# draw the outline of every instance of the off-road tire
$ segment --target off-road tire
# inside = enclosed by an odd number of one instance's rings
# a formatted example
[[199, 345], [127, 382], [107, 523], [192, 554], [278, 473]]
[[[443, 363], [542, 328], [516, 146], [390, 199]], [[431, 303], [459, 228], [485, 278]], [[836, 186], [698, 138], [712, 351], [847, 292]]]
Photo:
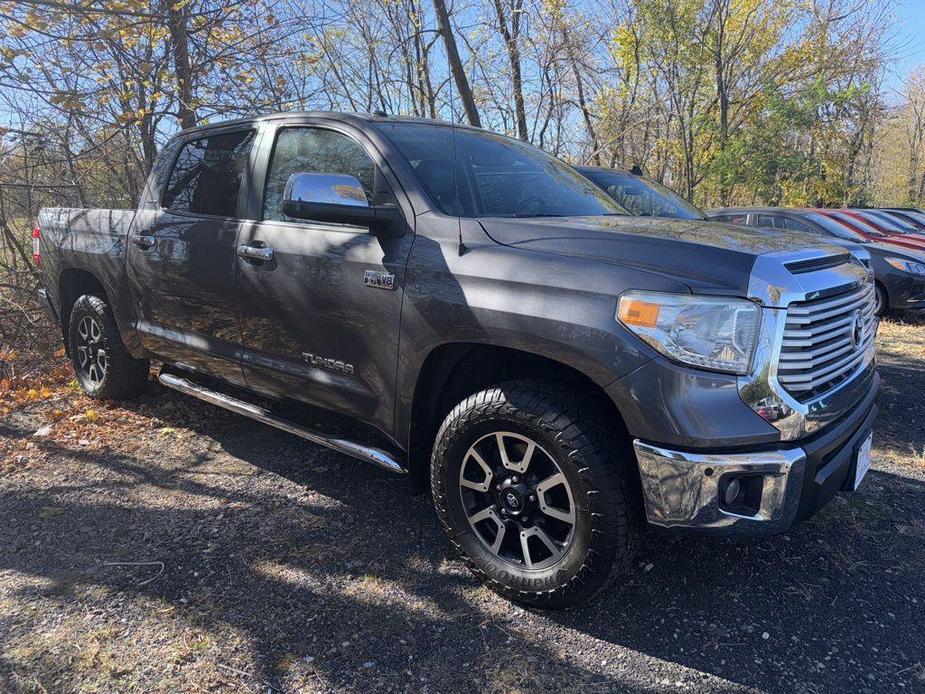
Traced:
[[[638, 547], [641, 528], [641, 503], [635, 458], [625, 436], [618, 435], [618, 425], [603, 415], [600, 409], [567, 387], [532, 379], [512, 381], [479, 392], [462, 401], [447, 415], [437, 434], [431, 464], [431, 488], [436, 511], [453, 545], [473, 572], [493, 590], [510, 600], [529, 606], [552, 609], [568, 607], [585, 600], [612, 583], [631, 566]], [[468, 521], [459, 490], [460, 470], [469, 447], [492, 429], [519, 433], [539, 443], [566, 477], [576, 504], [576, 521], [573, 538], [558, 563], [546, 569], [532, 572], [522, 565], [518, 567], [496, 555], [480, 541]]]
[[[135, 359], [128, 351], [122, 342], [112, 311], [103, 298], [90, 294], [80, 296], [73, 305], [70, 313], [68, 329], [69, 353], [78, 383], [87, 395], [95, 399], [129, 399], [143, 393], [148, 380], [150, 367], [148, 359]], [[97, 381], [93, 381], [81, 366], [80, 345], [80, 327], [85, 318], [91, 319], [99, 327], [101, 334], [99, 342], [105, 350], [106, 369], [104, 375]]]

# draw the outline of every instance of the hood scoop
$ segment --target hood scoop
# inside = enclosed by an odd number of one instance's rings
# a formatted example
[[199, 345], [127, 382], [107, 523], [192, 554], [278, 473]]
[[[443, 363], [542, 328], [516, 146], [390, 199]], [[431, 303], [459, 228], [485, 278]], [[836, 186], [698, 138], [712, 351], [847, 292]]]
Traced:
[[837, 255], [830, 255], [806, 259], [785, 263], [785, 265], [790, 272], [795, 275], [831, 268], [850, 262], [851, 258], [851, 254], [845, 253]]

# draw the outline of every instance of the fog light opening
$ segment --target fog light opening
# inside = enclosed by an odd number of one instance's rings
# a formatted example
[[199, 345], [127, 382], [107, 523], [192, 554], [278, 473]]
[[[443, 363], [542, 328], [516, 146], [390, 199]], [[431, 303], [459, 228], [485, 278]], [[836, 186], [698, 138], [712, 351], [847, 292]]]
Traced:
[[718, 490], [718, 505], [724, 511], [744, 516], [755, 516], [759, 512], [763, 490], [764, 476], [752, 473], [727, 475], [720, 480]]
[[725, 488], [723, 495], [724, 504], [727, 506], [734, 506], [736, 503], [742, 491], [742, 486], [738, 478], [734, 478], [728, 482]]

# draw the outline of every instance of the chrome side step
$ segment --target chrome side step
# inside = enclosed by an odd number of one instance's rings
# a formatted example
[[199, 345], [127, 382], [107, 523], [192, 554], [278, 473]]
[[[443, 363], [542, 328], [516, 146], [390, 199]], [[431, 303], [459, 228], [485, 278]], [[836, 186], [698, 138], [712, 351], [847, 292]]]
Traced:
[[394, 473], [407, 474], [407, 469], [392, 454], [380, 449], [363, 445], [343, 439], [329, 437], [274, 415], [265, 409], [196, 384], [188, 379], [167, 373], [161, 373], [158, 379], [162, 385], [293, 434], [315, 443], [370, 463]]

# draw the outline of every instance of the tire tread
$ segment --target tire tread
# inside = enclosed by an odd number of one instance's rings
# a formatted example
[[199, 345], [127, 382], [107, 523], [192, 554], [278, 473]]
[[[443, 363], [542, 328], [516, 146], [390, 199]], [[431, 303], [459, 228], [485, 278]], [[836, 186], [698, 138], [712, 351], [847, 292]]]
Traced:
[[[150, 364], [147, 359], [136, 359], [128, 351], [122, 342], [116, 321], [110, 307], [103, 298], [92, 294], [86, 294], [77, 298], [71, 309], [68, 333], [70, 341], [76, 321], [88, 313], [94, 315], [102, 324], [107, 363], [106, 376], [98, 389], [91, 391], [84, 389], [88, 396], [95, 399], [108, 400], [130, 399], [142, 393], [146, 387], [149, 378]], [[76, 372], [79, 368], [73, 344], [71, 344], [71, 357]]]
[[[437, 513], [454, 547], [472, 572], [496, 592], [512, 600], [544, 608], [567, 607], [611, 586], [619, 576], [630, 568], [639, 545], [639, 525], [640, 509], [629, 476], [634, 458], [629, 457], [612, 431], [613, 427], [597, 408], [586, 405], [575, 391], [563, 386], [535, 379], [524, 379], [505, 383], [480, 391], [460, 402], [446, 417], [437, 434], [431, 462], [431, 486]], [[468, 528], [455, 533], [447, 502], [447, 487], [444, 473], [447, 448], [466, 426], [480, 419], [498, 415], [516, 416], [551, 435], [568, 457], [584, 462], [577, 472], [586, 480], [588, 507], [590, 511], [592, 540], [582, 566], [566, 583], [551, 590], [534, 592], [510, 587], [489, 576], [466, 554], [458, 539]]]

